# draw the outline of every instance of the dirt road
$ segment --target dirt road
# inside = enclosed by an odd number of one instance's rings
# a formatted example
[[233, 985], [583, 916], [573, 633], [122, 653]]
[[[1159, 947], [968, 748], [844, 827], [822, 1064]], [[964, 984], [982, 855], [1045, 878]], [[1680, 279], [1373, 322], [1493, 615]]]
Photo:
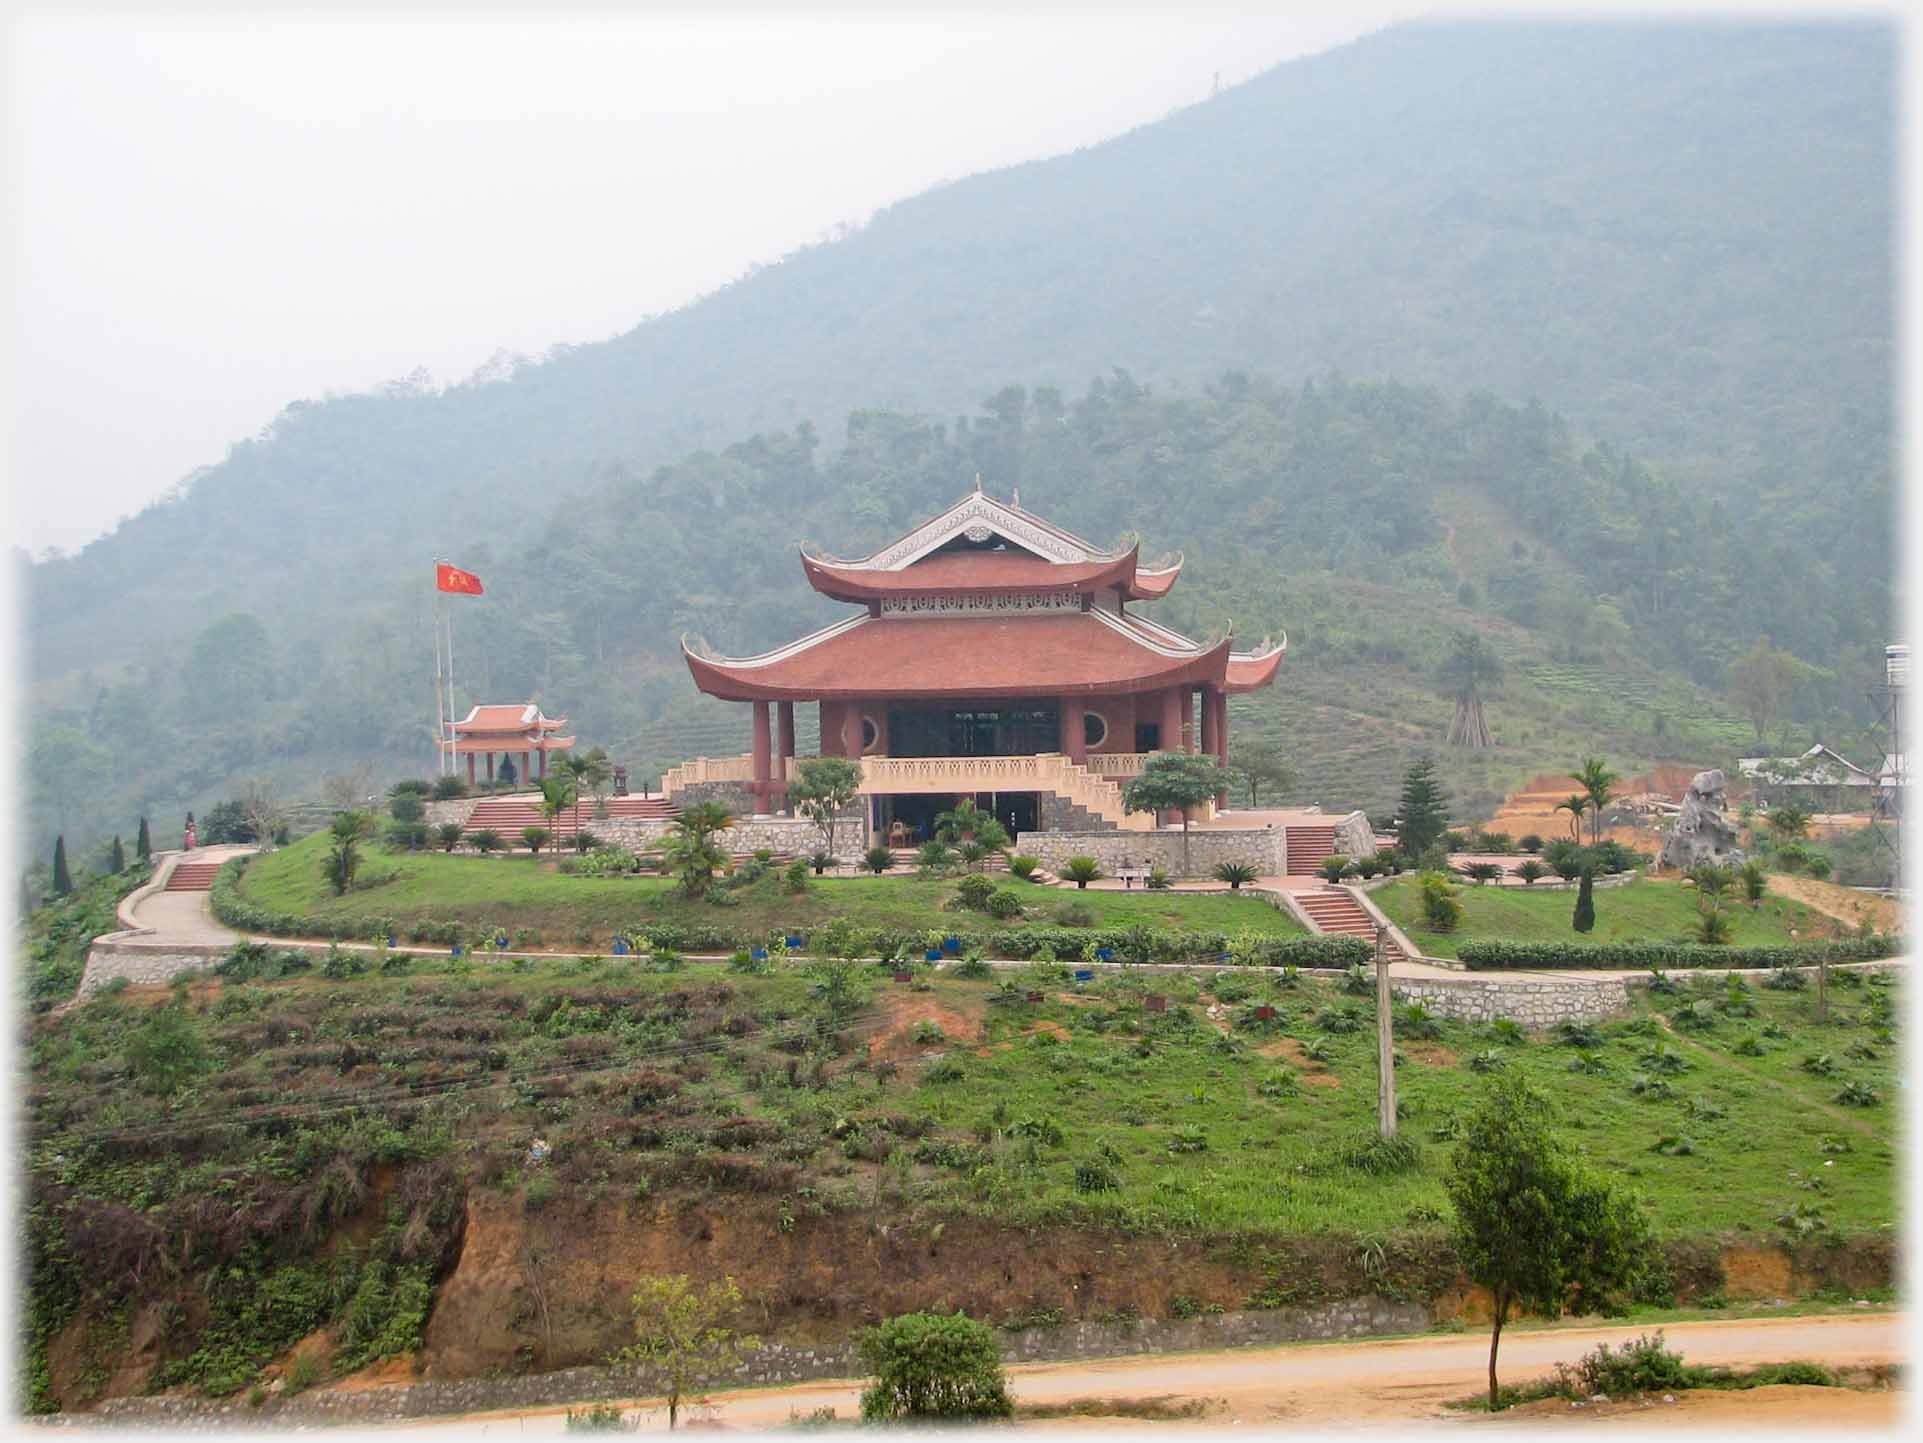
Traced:
[[[1063, 1403], [1078, 1399], [1210, 1399], [1202, 1426], [1241, 1424], [1345, 1427], [1426, 1422], [1456, 1426], [1499, 1423], [1475, 1414], [1443, 1413], [1442, 1405], [1486, 1385], [1487, 1335], [1468, 1333], [1378, 1342], [1336, 1343], [1024, 1366], [1010, 1369], [1011, 1388], [1020, 1404]], [[1736, 1365], [1803, 1359], [1839, 1366], [1897, 1362], [1903, 1360], [1905, 1321], [1900, 1314], [1874, 1314], [1676, 1324], [1664, 1328], [1669, 1344], [1693, 1363]], [[824, 1381], [787, 1387], [715, 1394], [710, 1407], [690, 1414], [730, 1429], [770, 1429], [826, 1407], [849, 1419], [858, 1412], [859, 1383]], [[1843, 1394], [1840, 1390], [1783, 1388], [1751, 1401], [1741, 1418], [1824, 1425], [1844, 1421], [1887, 1427], [1895, 1423], [1902, 1395]], [[1504, 1339], [1501, 1375], [1510, 1382], [1528, 1380], [1597, 1346], [1635, 1336], [1642, 1328], [1588, 1327], [1513, 1333]], [[460, 1428], [475, 1435], [545, 1434], [565, 1432], [565, 1408], [421, 1420], [414, 1428]], [[1685, 1396], [1680, 1402], [1638, 1412], [1643, 1422], [1735, 1423], [1724, 1404]], [[665, 1427], [665, 1412], [643, 1399], [645, 1431]], [[1127, 1426], [1184, 1426], [1116, 1420]], [[1606, 1421], [1601, 1409], [1582, 1416], [1591, 1421]], [[1536, 1412], [1538, 1424], [1558, 1414]]]

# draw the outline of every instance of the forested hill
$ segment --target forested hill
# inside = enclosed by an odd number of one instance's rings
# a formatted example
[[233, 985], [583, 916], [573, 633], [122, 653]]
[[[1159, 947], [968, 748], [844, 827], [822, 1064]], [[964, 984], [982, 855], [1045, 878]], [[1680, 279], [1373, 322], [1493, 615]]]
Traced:
[[179, 629], [181, 602], [205, 594], [217, 611], [361, 577], [475, 537], [523, 533], [555, 494], [586, 491], [611, 463], [649, 465], [805, 420], [832, 429], [853, 408], [878, 406], [954, 416], [1012, 377], [1076, 388], [1120, 365], [1150, 384], [1199, 383], [1232, 366], [1298, 379], [1324, 368], [1542, 399], [1578, 428], [1661, 463], [1678, 482], [1731, 498], [1795, 489], [1816, 509], [1865, 509], [1857, 487], [1886, 451], [1891, 367], [1892, 33], [1888, 26], [1585, 25], [1409, 24], [1288, 65], [1105, 145], [961, 181], [891, 207], [849, 238], [814, 247], [612, 341], [570, 349], [499, 381], [306, 401], [194, 479], [182, 501], [151, 510], [76, 559], [34, 569], [35, 673], [64, 673], [78, 656], [118, 660]]
[[[1179, 625], [1208, 597], [1243, 631], [1288, 626], [1297, 684], [1268, 722], [1313, 740], [1315, 717], [1288, 712], [1323, 684], [1322, 718], [1378, 717], [1385, 765], [1424, 734], [1395, 710], [1434, 698], [1424, 651], [1441, 620], [1481, 619], [1520, 662], [1581, 667], [1611, 656], [1655, 688], [1636, 704], [1644, 754], [1683, 716], [1731, 715], [1683, 674], [1714, 687], [1723, 661], [1763, 633], [1845, 677], [1885, 638], [1890, 574], [1892, 30], [1874, 26], [1665, 26], [1409, 25], [1303, 60], [1101, 146], [944, 186], [632, 332], [441, 391], [416, 384], [292, 405], [275, 424], [80, 556], [34, 565], [28, 579], [37, 724], [31, 844], [57, 824], [95, 833], [137, 800], [170, 807], [263, 771], [305, 776], [361, 755], [394, 767], [423, 752], [426, 559], [445, 552], [491, 572], [464, 675], [505, 696], [539, 688], [591, 735], [662, 761], [708, 734], [671, 649], [681, 629], [730, 645], [787, 634], [811, 606], [786, 547], [804, 535], [845, 550], [951, 497], [974, 471], [1105, 540], [1121, 518], [1196, 559], [1171, 605]], [[1360, 801], [1362, 764], [1314, 773]], [[102, 791], [40, 778], [101, 775]], [[1805, 712], [1850, 694], [1839, 678]]]

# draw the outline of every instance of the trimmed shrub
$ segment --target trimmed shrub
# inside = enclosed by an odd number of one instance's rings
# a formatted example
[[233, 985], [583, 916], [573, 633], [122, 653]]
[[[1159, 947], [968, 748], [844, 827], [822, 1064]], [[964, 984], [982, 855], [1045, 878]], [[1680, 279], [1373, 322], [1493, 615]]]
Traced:
[[1833, 963], [1879, 960], [1895, 954], [1894, 940], [1883, 933], [1811, 943], [1735, 947], [1659, 941], [1595, 944], [1485, 940], [1465, 941], [1458, 949], [1458, 958], [1468, 970], [1580, 968], [1613, 970], [1684, 969], [1706, 967], [1739, 969], [1804, 968], [1826, 961]]
[[1014, 1405], [1007, 1391], [996, 1333], [987, 1325], [958, 1313], [918, 1312], [895, 1317], [861, 1334], [857, 1345], [862, 1364], [876, 1376], [876, 1382], [862, 1393], [860, 1406], [864, 1421], [884, 1422], [906, 1419], [972, 1419], [1013, 1417]]

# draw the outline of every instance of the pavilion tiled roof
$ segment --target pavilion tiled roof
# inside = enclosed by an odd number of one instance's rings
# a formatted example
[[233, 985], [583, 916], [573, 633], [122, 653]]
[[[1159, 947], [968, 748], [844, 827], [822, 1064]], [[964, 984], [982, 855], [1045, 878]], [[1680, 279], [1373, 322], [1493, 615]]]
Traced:
[[860, 616], [821, 630], [773, 652], [750, 658], [704, 657], [685, 647], [688, 664], [702, 690], [719, 697], [738, 700], [839, 698], [882, 694], [927, 698], [993, 695], [1008, 697], [1148, 691], [1185, 683], [1226, 682], [1231, 642], [1170, 644], [1127, 618], [1092, 612], [1039, 616], [884, 618]]
[[521, 734], [538, 728], [542, 732], [556, 731], [567, 725], [567, 718], [546, 718], [535, 703], [487, 704], [474, 706], [466, 718], [452, 723], [453, 731], [463, 734]]

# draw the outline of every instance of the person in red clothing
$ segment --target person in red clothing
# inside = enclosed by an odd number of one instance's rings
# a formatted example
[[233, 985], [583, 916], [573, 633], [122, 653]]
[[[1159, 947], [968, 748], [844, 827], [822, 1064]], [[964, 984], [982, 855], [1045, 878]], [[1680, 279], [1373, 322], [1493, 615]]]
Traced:
[[186, 818], [184, 842], [184, 850], [192, 851], [196, 845], [196, 835], [194, 819], [190, 811]]

